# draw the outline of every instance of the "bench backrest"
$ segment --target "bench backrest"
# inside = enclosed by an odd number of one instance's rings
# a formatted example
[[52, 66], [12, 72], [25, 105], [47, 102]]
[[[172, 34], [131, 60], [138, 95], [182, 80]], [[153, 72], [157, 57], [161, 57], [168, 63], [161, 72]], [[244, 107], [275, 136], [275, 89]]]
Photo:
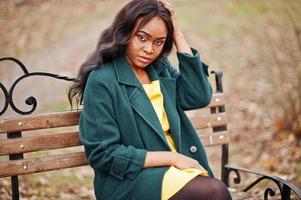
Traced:
[[[0, 120], [0, 134], [7, 134], [7, 139], [0, 139], [0, 157], [9, 156], [11, 160], [0, 161], [0, 177], [4, 177], [21, 175], [47, 171], [87, 165], [87, 161], [84, 152], [83, 148], [76, 148], [71, 151], [62, 151], [62, 149], [69, 149], [69, 147], [81, 146], [78, 131], [78, 126], [80, 111], [75, 110], [71, 111], [34, 115], [30, 115]], [[187, 112], [193, 125], [199, 134], [203, 144], [207, 146], [219, 145], [228, 143], [228, 134], [226, 130], [215, 131], [221, 127], [225, 127], [227, 122], [226, 117], [224, 112], [216, 112], [219, 108], [224, 107], [224, 97], [222, 93], [215, 93], [210, 104], [204, 109]], [[53, 155], [35, 156], [31, 154], [23, 158], [25, 153], [36, 152], [53, 150], [60, 149], [59, 152]], [[56, 130], [63, 127], [70, 127], [74, 130], [68, 131]], [[51, 132], [47, 134], [47, 129], [55, 129], [55, 133]]]
[[[81, 166], [87, 164], [86, 158], [82, 149], [80, 149], [75, 152], [71, 152], [60, 151], [60, 153], [56, 155], [48, 155], [41, 157], [33, 157], [23, 158], [23, 153], [46, 151], [56, 149], [60, 149], [77, 146], [81, 145], [78, 134], [78, 131], [68, 131], [66, 132], [56, 131], [60, 133], [44, 134], [44, 130], [56, 128], [77, 126], [79, 113], [76, 110], [71, 112], [65, 112], [45, 114], [24, 116], [8, 119], [0, 120], [0, 133], [7, 133], [7, 139], [0, 140], [0, 156], [9, 155], [12, 160], [0, 162], [0, 177], [19, 175], [28, 174], [59, 169]], [[29, 136], [26, 135], [27, 132], [31, 132]], [[16, 160], [12, 157], [19, 157]], [[25, 137], [20, 137], [22, 133]], [[39, 130], [38, 132], [32, 130]]]

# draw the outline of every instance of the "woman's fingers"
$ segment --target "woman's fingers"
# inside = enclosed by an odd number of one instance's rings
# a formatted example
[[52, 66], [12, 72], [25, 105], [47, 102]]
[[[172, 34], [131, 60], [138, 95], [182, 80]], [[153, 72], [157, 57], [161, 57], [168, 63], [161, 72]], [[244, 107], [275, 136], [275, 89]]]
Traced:
[[170, 15], [173, 25], [174, 29], [174, 33], [176, 33], [178, 30], [177, 22], [175, 12], [172, 6], [168, 1], [164, 0], [157, 0], [162, 3], [165, 8], [169, 11]]
[[164, 0], [159, 0], [157, 1], [161, 2], [164, 6], [170, 13], [172, 16], [174, 14], [174, 10], [172, 6], [168, 1]]
[[174, 159], [173, 165], [179, 169], [183, 169], [194, 168], [199, 170], [208, 174], [207, 170], [205, 170], [201, 164], [196, 160], [192, 158], [188, 157], [178, 153], [176, 153]]

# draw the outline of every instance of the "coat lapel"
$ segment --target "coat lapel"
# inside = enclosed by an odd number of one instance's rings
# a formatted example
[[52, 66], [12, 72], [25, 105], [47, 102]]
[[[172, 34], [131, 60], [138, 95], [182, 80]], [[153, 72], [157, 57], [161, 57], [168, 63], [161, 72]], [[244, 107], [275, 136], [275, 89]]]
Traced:
[[176, 79], [173, 78], [167, 73], [163, 70], [163, 66], [156, 69], [151, 65], [146, 69], [152, 81], [153, 80], [158, 80], [159, 78], [161, 91], [162, 92], [164, 101], [164, 106], [168, 119], [170, 126], [170, 130], [178, 152], [181, 152], [180, 146], [181, 148], [180, 131], [180, 120], [178, 115], [176, 111], [177, 110], [176, 105]]
[[[119, 83], [125, 85], [131, 106], [136, 113], [145, 121], [145, 123], [149, 125], [159, 137], [166, 147], [169, 148], [168, 144], [166, 140], [160, 123], [149, 99], [142, 86], [129, 65], [125, 57], [123, 56], [112, 60], [113, 62]], [[153, 81], [156, 77], [153, 71], [152, 74], [150, 76]]]
[[169, 121], [171, 134], [175, 143], [178, 152], [181, 152], [180, 146], [181, 148], [180, 131], [180, 120], [178, 115], [176, 111], [177, 110], [176, 105], [176, 95], [175, 97], [176, 91], [176, 80], [171, 78], [160, 78], [160, 81], [161, 91], [164, 97], [164, 107]]

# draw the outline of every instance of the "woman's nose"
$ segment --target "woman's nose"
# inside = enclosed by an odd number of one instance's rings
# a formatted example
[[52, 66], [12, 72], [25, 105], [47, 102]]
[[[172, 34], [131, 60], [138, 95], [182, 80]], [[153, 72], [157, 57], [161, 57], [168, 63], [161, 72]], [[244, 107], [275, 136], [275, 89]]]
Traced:
[[153, 45], [151, 42], [147, 42], [144, 47], [144, 51], [149, 54], [154, 52]]

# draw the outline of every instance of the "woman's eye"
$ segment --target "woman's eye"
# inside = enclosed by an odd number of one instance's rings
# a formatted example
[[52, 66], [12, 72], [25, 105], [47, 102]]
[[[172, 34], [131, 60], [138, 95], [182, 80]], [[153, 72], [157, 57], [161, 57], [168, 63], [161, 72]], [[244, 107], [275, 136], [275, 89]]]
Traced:
[[162, 40], [161, 40], [157, 40], [156, 42], [155, 40], [155, 45], [159, 46], [164, 43], [163, 42]]
[[146, 37], [141, 35], [137, 35], [137, 36], [139, 40], [144, 42], [145, 41], [148, 39]]

